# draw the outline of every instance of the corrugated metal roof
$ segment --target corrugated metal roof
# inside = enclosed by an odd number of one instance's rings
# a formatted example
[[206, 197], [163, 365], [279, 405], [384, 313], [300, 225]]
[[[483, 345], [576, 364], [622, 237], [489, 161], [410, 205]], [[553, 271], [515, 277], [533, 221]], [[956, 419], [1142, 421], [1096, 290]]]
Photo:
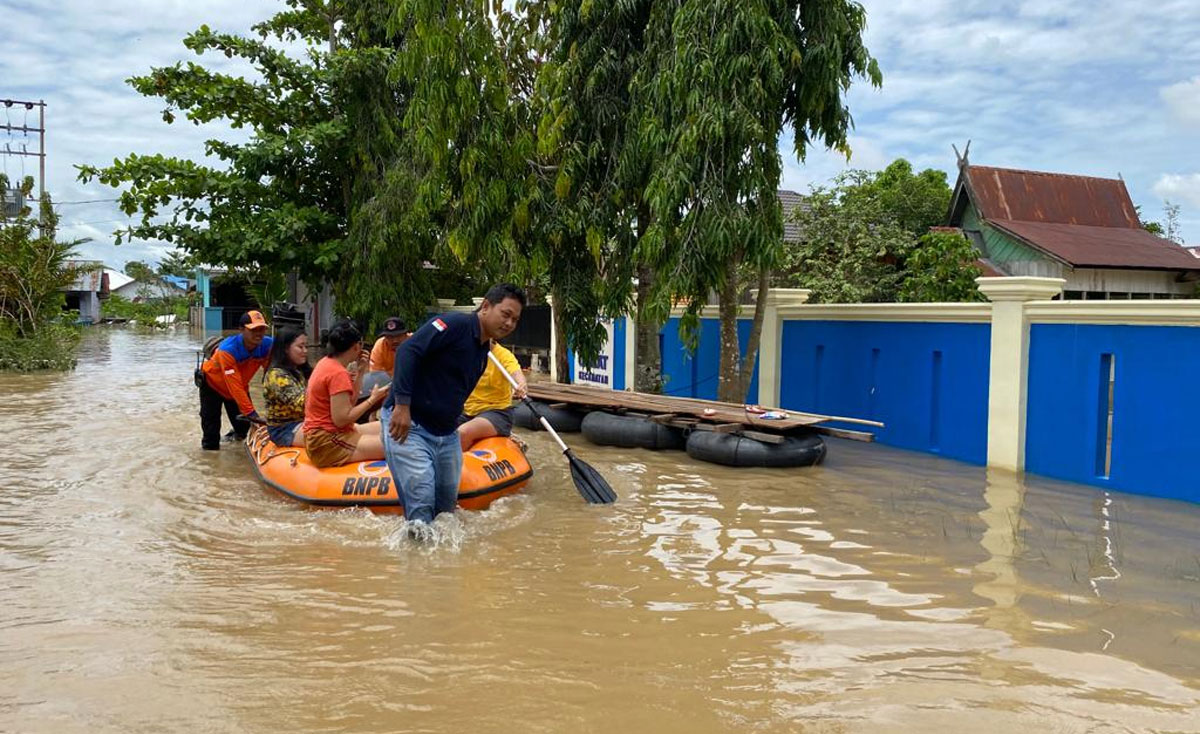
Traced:
[[1100, 267], [1135, 269], [1200, 270], [1200, 262], [1175, 243], [1145, 231], [1138, 220], [1135, 207], [1123, 182], [1113, 179], [967, 165], [962, 169], [951, 207], [950, 222], [960, 224], [968, 197], [983, 221], [1072, 267]]
[[1122, 180], [977, 166], [967, 166], [966, 171], [972, 199], [981, 215], [988, 220], [1008, 220], [1134, 229], [1141, 229], [1134, 205]]
[[1140, 228], [1097, 226], [997, 219], [990, 219], [988, 223], [1075, 267], [1109, 267], [1175, 270], [1200, 270], [1200, 262], [1184, 248], [1168, 240], [1156, 236]]

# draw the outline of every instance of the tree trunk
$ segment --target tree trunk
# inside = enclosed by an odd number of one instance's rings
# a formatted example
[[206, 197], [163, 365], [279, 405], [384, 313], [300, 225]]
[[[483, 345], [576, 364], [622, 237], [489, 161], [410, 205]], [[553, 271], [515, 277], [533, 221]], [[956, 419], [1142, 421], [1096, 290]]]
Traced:
[[[561, 307], [556, 305], [552, 310], [552, 326], [555, 336], [555, 353], [550, 357], [556, 361], [557, 383], [564, 384], [570, 382], [570, 365], [565, 334], [562, 324]], [[554, 304], [564, 304], [565, 300], [560, 294], [557, 288], [552, 287], [552, 297]]]
[[639, 392], [660, 393], [662, 389], [662, 374], [661, 353], [659, 335], [661, 324], [654, 321], [646, 314], [653, 282], [654, 274], [649, 266], [639, 265], [637, 269], [638, 284], [637, 291], [635, 350], [636, 360], [634, 380], [634, 389]]
[[744, 402], [745, 390], [741, 383], [741, 357], [737, 331], [738, 297], [737, 258], [731, 258], [728, 264], [724, 280], [718, 293], [720, 323], [718, 400], [726, 402], [739, 403]]
[[755, 366], [761, 341], [762, 329], [765, 314], [767, 297], [771, 272], [769, 268], [760, 268], [758, 279], [758, 287], [755, 305], [755, 312], [751, 325], [751, 329], [748, 339], [746, 358], [743, 362], [740, 377], [742, 388], [742, 394], [744, 395], [750, 384]]

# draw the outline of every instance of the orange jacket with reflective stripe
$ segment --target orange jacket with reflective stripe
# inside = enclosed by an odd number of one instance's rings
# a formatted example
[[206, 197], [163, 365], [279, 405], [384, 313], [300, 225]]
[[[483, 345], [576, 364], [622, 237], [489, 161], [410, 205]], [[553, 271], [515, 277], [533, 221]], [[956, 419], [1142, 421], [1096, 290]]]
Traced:
[[210, 359], [205, 361], [202, 367], [209, 386], [224, 397], [236, 401], [242, 413], [246, 415], [253, 413], [255, 409], [248, 392], [248, 385], [254, 374], [267, 363], [273, 341], [272, 337], [264, 337], [262, 343], [252, 351], [247, 349], [239, 333], [225, 339], [220, 343]]

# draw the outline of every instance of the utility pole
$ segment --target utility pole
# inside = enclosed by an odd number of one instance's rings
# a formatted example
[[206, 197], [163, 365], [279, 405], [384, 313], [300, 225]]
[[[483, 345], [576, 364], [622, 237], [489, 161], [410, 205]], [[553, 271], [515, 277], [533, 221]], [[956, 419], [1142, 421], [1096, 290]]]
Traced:
[[39, 158], [38, 201], [39, 208], [45, 193], [45, 165], [46, 161], [45, 142], [45, 100], [33, 101], [28, 101], [9, 99], [0, 99], [0, 102], [7, 110], [19, 105], [28, 112], [38, 107], [38, 127], [30, 127], [26, 124], [16, 125], [11, 124], [11, 120], [7, 119], [5, 124], [0, 124], [0, 129], [8, 132], [33, 133], [38, 134], [39, 144], [38, 153], [29, 152], [23, 145], [21, 150], [14, 150], [6, 143], [4, 149], [1, 153], [5, 155], [30, 156]]

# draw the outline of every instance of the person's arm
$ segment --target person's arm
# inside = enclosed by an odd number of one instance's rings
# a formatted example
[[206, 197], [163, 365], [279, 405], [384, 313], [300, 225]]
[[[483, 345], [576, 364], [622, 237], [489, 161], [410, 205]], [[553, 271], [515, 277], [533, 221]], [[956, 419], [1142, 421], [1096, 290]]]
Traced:
[[527, 393], [527, 386], [526, 379], [518, 361], [511, 351], [499, 345], [495, 345], [493, 349], [506, 372], [512, 376], [518, 387], [513, 392], [513, 397], [518, 400], [523, 399]]
[[517, 388], [513, 392], [514, 399], [521, 400], [527, 396], [527, 383], [523, 372], [519, 367], [518, 369], [509, 373], [517, 384]]
[[248, 416], [256, 417], [257, 413], [250, 397], [234, 356], [228, 352], [218, 349], [214, 354], [212, 358], [218, 369], [209, 373], [214, 382], [224, 386], [225, 390], [236, 402], [242, 414]]
[[353, 397], [357, 392], [342, 391], [330, 395], [330, 415], [334, 424], [341, 428], [354, 423], [365, 414], [373, 410], [381, 403], [388, 393], [390, 386], [386, 384], [374, 388], [370, 396], [365, 400], [355, 406]]
[[400, 443], [405, 443], [411, 424], [411, 414], [410, 409], [415, 374], [427, 355], [436, 351], [445, 338], [446, 325], [439, 329], [434, 322], [442, 322], [440, 317], [422, 326], [398, 348], [396, 353], [390, 399], [393, 405], [393, 410], [387, 430], [393, 439]]
[[353, 374], [353, 395], [357, 398], [361, 393], [362, 383], [366, 373], [370, 358], [370, 354], [365, 350], [361, 350], [357, 359], [355, 370]]

